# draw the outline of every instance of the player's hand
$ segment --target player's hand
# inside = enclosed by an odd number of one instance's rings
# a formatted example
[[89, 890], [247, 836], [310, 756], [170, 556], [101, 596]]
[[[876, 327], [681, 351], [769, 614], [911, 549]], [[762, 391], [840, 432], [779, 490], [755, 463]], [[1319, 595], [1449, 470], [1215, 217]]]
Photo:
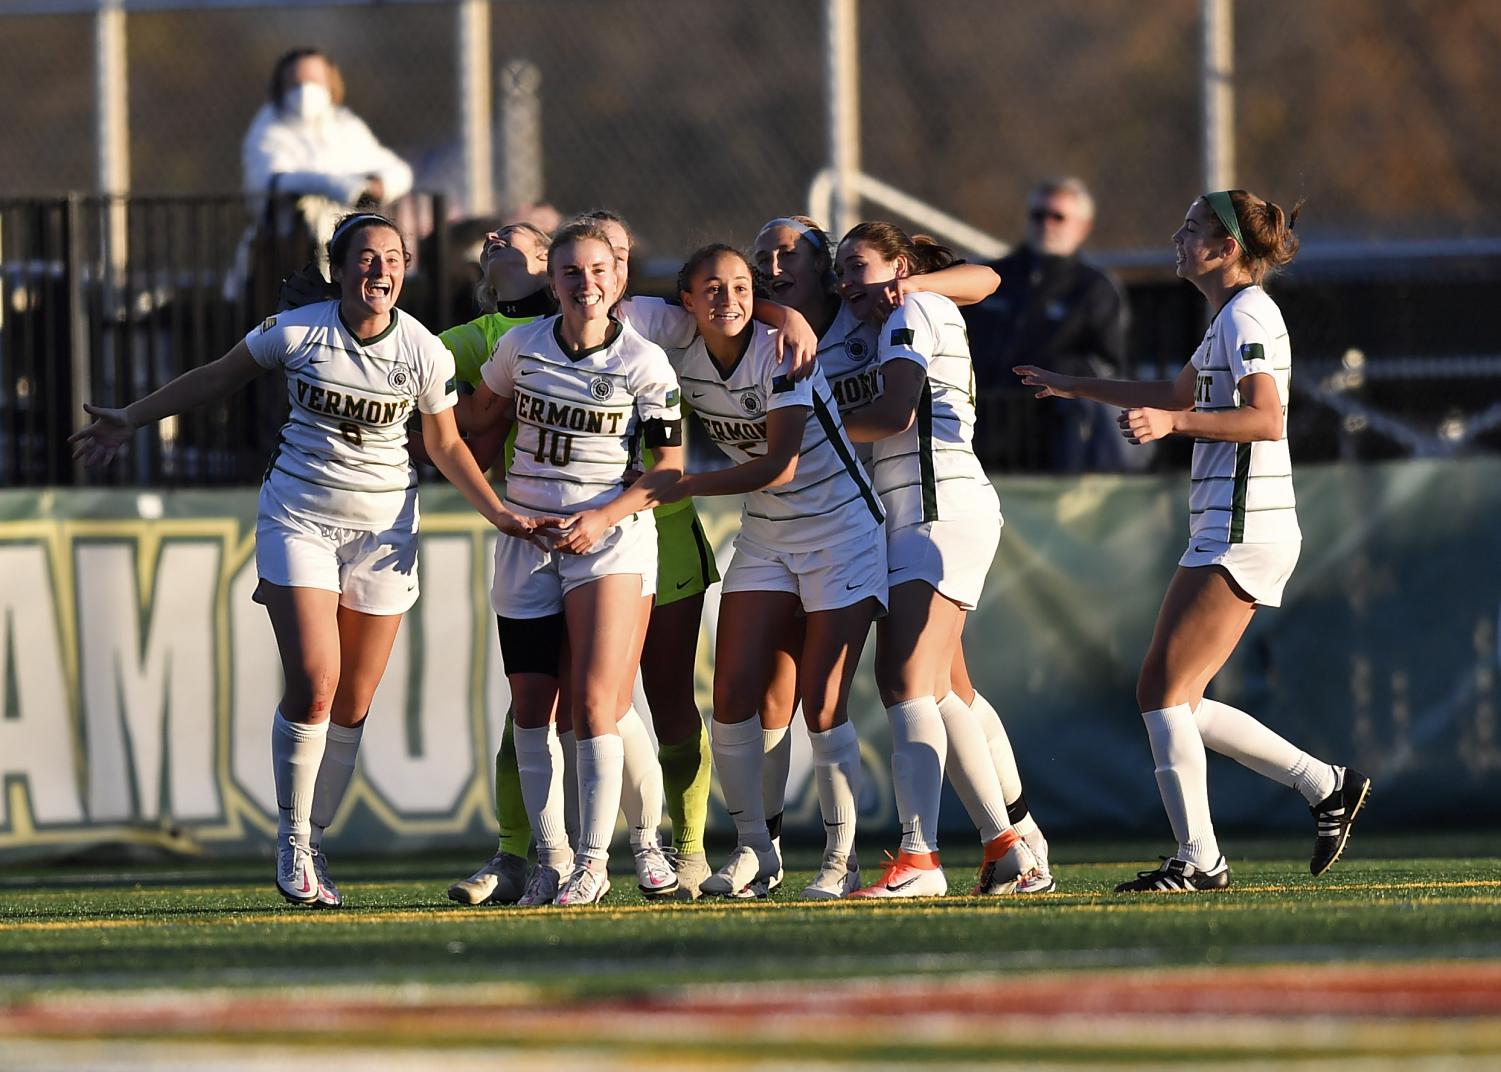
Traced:
[[1173, 411], [1151, 408], [1134, 408], [1121, 411], [1118, 420], [1123, 436], [1130, 442], [1140, 445], [1160, 440], [1173, 433], [1175, 417]]
[[611, 526], [603, 510], [597, 508], [583, 511], [562, 520], [558, 527], [557, 537], [552, 548], [562, 553], [582, 555], [590, 552]]
[[69, 441], [72, 445], [72, 457], [90, 467], [107, 465], [128, 442], [135, 427], [127, 420], [125, 408], [102, 407], [84, 403], [84, 410], [96, 419], [87, 426], [69, 437]]
[[505, 535], [525, 540], [545, 550], [553, 550], [553, 538], [564, 522], [562, 518], [546, 516], [541, 517], [517, 514], [508, 510], [503, 510], [492, 521], [496, 528]]
[[1029, 365], [1021, 365], [1013, 367], [1013, 372], [1020, 378], [1022, 383], [1027, 386], [1041, 388], [1034, 396], [1039, 399], [1050, 397], [1069, 399], [1076, 397], [1074, 378]]
[[892, 312], [903, 304], [907, 295], [917, 292], [921, 289], [912, 277], [901, 277], [867, 287], [867, 292], [873, 296], [883, 319], [890, 316]]
[[818, 337], [806, 319], [790, 306], [786, 309], [784, 325], [777, 330], [775, 339], [780, 362], [788, 365], [791, 378], [796, 382], [811, 376], [816, 366], [816, 355], [818, 347]]
[[661, 490], [658, 497], [661, 504], [669, 504], [678, 502], [691, 496], [691, 476], [685, 473], [672, 483]]
[[278, 294], [277, 311], [285, 311], [299, 308], [337, 296], [336, 288], [324, 278], [316, 263], [312, 261], [282, 281]]

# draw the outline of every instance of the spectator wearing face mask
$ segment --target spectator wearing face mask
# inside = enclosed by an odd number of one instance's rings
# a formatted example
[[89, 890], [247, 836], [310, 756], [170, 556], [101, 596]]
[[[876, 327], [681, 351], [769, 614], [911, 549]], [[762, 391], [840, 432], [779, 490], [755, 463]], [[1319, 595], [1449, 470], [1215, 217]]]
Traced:
[[268, 199], [284, 195], [294, 196], [315, 248], [322, 250], [336, 220], [353, 208], [374, 208], [403, 196], [412, 188], [412, 172], [408, 164], [377, 140], [364, 121], [343, 106], [344, 84], [338, 68], [322, 51], [302, 47], [282, 55], [274, 68], [268, 102], [260, 108], [243, 142], [242, 153], [245, 192], [258, 219], [266, 222]]

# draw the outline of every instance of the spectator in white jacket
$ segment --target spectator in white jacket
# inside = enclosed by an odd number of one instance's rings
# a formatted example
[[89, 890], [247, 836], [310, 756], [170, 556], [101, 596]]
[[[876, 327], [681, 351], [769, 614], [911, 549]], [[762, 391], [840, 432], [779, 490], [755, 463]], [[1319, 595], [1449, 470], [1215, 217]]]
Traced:
[[338, 67], [320, 50], [301, 47], [282, 56], [275, 65], [268, 102], [260, 108], [243, 141], [242, 154], [245, 191], [257, 220], [264, 220], [267, 196], [294, 195], [317, 250], [321, 251], [336, 221], [353, 207], [371, 208], [396, 200], [410, 191], [413, 179], [410, 166], [376, 139], [364, 121], [343, 106], [344, 86]]

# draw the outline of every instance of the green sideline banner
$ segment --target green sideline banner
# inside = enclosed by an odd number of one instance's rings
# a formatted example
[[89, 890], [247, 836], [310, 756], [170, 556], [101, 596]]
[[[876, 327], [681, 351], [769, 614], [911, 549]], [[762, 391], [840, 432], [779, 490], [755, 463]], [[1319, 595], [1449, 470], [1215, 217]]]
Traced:
[[[218, 855], [269, 854], [275, 826], [268, 729], [281, 684], [273, 637], [262, 609], [254, 603], [254, 491], [0, 491], [0, 863], [123, 843]], [[1303, 467], [1296, 478], [1305, 548], [1281, 609], [1262, 610], [1211, 694], [1254, 714], [1317, 756], [1362, 767], [1377, 783], [1370, 823], [1409, 826], [1493, 822], [1501, 792], [1501, 738], [1497, 729], [1498, 618], [1501, 614], [1501, 459]], [[1006, 524], [985, 594], [964, 635], [972, 676], [1007, 721], [1034, 813], [1052, 836], [1167, 832], [1134, 696], [1134, 677], [1165, 587], [1186, 539], [1186, 480], [1180, 476], [998, 479]], [[341, 854], [490, 847], [492, 762], [509, 699], [487, 600], [494, 537], [449, 487], [423, 489], [420, 603], [406, 619], [370, 717], [355, 782], [329, 838]], [[1223, 829], [1302, 831], [1309, 819], [1297, 794], [1215, 758], [1209, 770], [1217, 820]], [[895, 839], [887, 730], [870, 671], [869, 643], [851, 704], [867, 758], [861, 829]], [[814, 835], [820, 828], [806, 735], [796, 734], [787, 827]], [[699, 508], [724, 568], [737, 522], [734, 502]], [[696, 686], [708, 714], [718, 589], [707, 600]], [[950, 845], [974, 835], [952, 796], [944, 809]]]

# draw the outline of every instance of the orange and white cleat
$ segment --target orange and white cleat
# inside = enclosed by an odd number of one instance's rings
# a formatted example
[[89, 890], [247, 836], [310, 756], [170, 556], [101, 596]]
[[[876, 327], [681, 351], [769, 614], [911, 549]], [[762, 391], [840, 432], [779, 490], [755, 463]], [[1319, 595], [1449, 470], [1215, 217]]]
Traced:
[[1014, 829], [1009, 829], [985, 845], [985, 853], [977, 884], [972, 891], [974, 895], [1003, 895], [1017, 892], [1018, 884], [1038, 869], [1038, 863], [1028, 845]]
[[918, 853], [901, 851], [894, 858], [887, 852], [885, 868], [881, 877], [876, 883], [848, 893], [848, 898], [896, 898], [944, 896], [947, 892], [947, 882], [936, 852]]

